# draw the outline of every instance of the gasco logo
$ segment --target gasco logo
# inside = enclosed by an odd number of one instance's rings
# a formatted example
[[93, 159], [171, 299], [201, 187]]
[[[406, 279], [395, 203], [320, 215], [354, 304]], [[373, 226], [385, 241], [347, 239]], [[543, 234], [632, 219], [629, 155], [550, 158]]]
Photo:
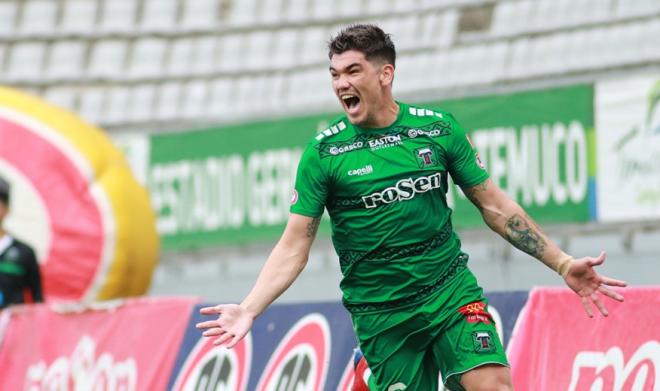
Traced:
[[313, 313], [302, 318], [287, 332], [269, 360], [256, 389], [260, 391], [281, 390], [312, 391], [324, 389], [330, 352], [330, 334], [328, 322], [321, 314]]
[[242, 391], [246, 390], [250, 369], [252, 346], [251, 335], [249, 332], [233, 349], [213, 345], [214, 338], [201, 337], [186, 359], [172, 388], [173, 391], [225, 390], [230, 391]]
[[580, 352], [576, 356], [573, 363], [569, 391], [594, 390], [609, 390], [660, 391], [660, 342], [652, 340], [641, 345], [625, 363], [622, 349], [616, 346], [610, 348], [607, 352], [589, 351]]
[[442, 173], [437, 173], [427, 176], [423, 176], [415, 179], [409, 178], [403, 179], [397, 182], [394, 186], [386, 188], [382, 191], [371, 194], [362, 198], [366, 208], [374, 208], [380, 205], [392, 203], [393, 202], [409, 200], [415, 197], [415, 194], [427, 192], [433, 189], [440, 188], [442, 184]]

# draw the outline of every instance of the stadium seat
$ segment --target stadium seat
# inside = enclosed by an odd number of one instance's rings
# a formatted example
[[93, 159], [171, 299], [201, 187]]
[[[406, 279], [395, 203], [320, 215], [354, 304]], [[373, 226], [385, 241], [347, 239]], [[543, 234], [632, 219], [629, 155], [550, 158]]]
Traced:
[[217, 26], [218, 15], [219, 11], [218, 6], [218, 2], [214, 0], [187, 0], [181, 3], [184, 5], [183, 11], [183, 15], [181, 23], [181, 28], [185, 30], [200, 30], [209, 29]]
[[81, 91], [76, 112], [89, 122], [93, 124], [98, 124], [100, 120], [105, 100], [105, 93], [104, 88], [92, 86], [94, 87], [87, 87]]
[[168, 56], [165, 66], [165, 71], [166, 75], [174, 76], [175, 75], [185, 75], [188, 71], [191, 64], [191, 59], [193, 55], [193, 38], [183, 37], [185, 38], [180, 38], [170, 41], [169, 45], [170, 45]]
[[283, 9], [284, 5], [282, 0], [268, 0], [266, 1], [262, 0], [258, 7], [258, 21], [263, 24], [275, 24], [283, 19]]
[[51, 45], [50, 52], [46, 74], [49, 79], [70, 78], [81, 77], [85, 50], [87, 43], [79, 40], [69, 40], [67, 41], [57, 41]]
[[148, 77], [150, 78], [157, 77], [161, 74], [163, 67], [166, 44], [165, 40], [158, 38], [143, 38], [134, 42], [131, 52], [131, 56], [129, 63], [128, 72], [131, 77]]
[[127, 32], [134, 31], [136, 25], [137, 5], [136, 0], [114, 0], [103, 2], [102, 17], [100, 25], [100, 31], [105, 32]]
[[77, 94], [75, 88], [69, 87], [63, 87], [55, 86], [49, 88], [44, 91], [43, 95], [46, 100], [50, 103], [65, 109], [70, 110], [74, 110], [74, 105]]
[[17, 4], [12, 1], [4, 1], [0, 3], [0, 37], [5, 36], [11, 36], [15, 32], [15, 28], [17, 11]]
[[289, 0], [286, 4], [286, 9], [284, 10], [284, 14], [282, 20], [286, 22], [298, 22], [308, 20], [310, 17], [310, 12], [307, 0]]
[[47, 0], [26, 0], [23, 4], [23, 13], [20, 20], [19, 31], [23, 34], [29, 35], [32, 34], [49, 34], [53, 32], [55, 28], [55, 23], [57, 12], [58, 2]]
[[185, 118], [198, 118], [206, 115], [207, 109], [206, 110], [207, 102], [207, 82], [200, 80], [189, 82], [184, 88], [183, 94], [184, 98], [182, 102], [181, 116]]
[[243, 52], [244, 34], [232, 34], [230, 35], [226, 35], [222, 37], [221, 45], [219, 55], [219, 69], [226, 71], [234, 71], [240, 69], [243, 65]]
[[220, 118], [229, 112], [229, 102], [231, 98], [231, 93], [234, 87], [234, 81], [226, 78], [219, 78], [210, 83], [210, 89], [208, 101], [209, 101], [208, 112], [209, 110], [209, 115]]
[[130, 91], [130, 97], [128, 100], [129, 103], [127, 116], [131, 121], [144, 122], [151, 120], [154, 115], [154, 109], [153, 111], [156, 89], [153, 84], [144, 84], [132, 87]]
[[[298, 60], [302, 63], [316, 63], [324, 61], [327, 59], [327, 42], [330, 38], [330, 34], [322, 27], [310, 27], [299, 33], [299, 36], [302, 41]], [[289, 39], [289, 45], [295, 49], [295, 39], [292, 35]]]
[[[312, 5], [312, 11], [310, 16], [315, 20], [320, 20], [331, 19], [335, 17], [338, 10], [341, 6], [341, 4], [335, 4], [334, 2], [326, 1], [314, 1]], [[355, 2], [351, 2], [354, 4]]]
[[[273, 48], [272, 52], [267, 55], [271, 58], [265, 63], [271, 66], [281, 68], [289, 66], [299, 61], [305, 62], [309, 58], [312, 62], [311, 56], [319, 51], [306, 52], [308, 51], [307, 41], [310, 37], [306, 34], [302, 34], [299, 29], [288, 28], [280, 30], [274, 34], [274, 38], [272, 42]], [[303, 39], [301, 51], [301, 45], [298, 40]], [[316, 57], [316, 62], [320, 59]]]
[[206, 35], [193, 39], [193, 45], [192, 58], [189, 63], [188, 72], [195, 74], [207, 74], [215, 70], [218, 56], [217, 55], [219, 48], [219, 42], [215, 35]]
[[59, 29], [64, 33], [71, 33], [88, 34], [94, 32], [97, 25], [96, 21], [97, 1], [81, 0], [65, 0], [63, 3], [62, 17]]
[[266, 67], [268, 67], [271, 59], [270, 53], [270, 49], [274, 43], [272, 39], [272, 33], [268, 31], [257, 31], [247, 35], [247, 43], [243, 50], [243, 66], [250, 70], [254, 70]]
[[144, 31], [171, 31], [176, 24], [177, 14], [177, 9], [178, 1], [174, 0], [144, 0], [143, 6], [142, 17], [140, 24], [140, 29]]
[[656, 0], [636, 0], [634, 1], [620, 1], [616, 2], [616, 14], [622, 16], [642, 16], [647, 15], [651, 13], [660, 11], [660, 3]]
[[120, 123], [123, 121], [127, 121], [129, 117], [129, 109], [133, 102], [130, 101], [130, 91], [128, 87], [117, 85], [115, 86], [109, 87], [106, 93], [105, 103], [103, 108], [102, 119], [104, 123], [113, 124]]
[[235, 1], [231, 2], [231, 7], [229, 16], [227, 19], [228, 24], [246, 26], [251, 24], [255, 21], [255, 17], [257, 10], [257, 0], [243, 0], [239, 1]]
[[166, 82], [159, 86], [158, 90], [158, 96], [155, 115], [158, 120], [168, 120], [180, 117], [179, 116], [180, 105], [182, 101], [182, 85], [178, 82]]
[[124, 69], [124, 62], [127, 50], [126, 43], [124, 40], [113, 40], [101, 40], [92, 47], [90, 61], [88, 68], [88, 74], [93, 77], [111, 77], [119, 75]]
[[41, 42], [28, 42], [18, 43], [12, 46], [10, 51], [8, 51], [8, 67], [6, 71], [6, 78], [10, 81], [18, 82], [19, 81], [37, 81], [41, 79], [43, 74], [43, 68], [42, 66], [45, 56], [46, 45]]

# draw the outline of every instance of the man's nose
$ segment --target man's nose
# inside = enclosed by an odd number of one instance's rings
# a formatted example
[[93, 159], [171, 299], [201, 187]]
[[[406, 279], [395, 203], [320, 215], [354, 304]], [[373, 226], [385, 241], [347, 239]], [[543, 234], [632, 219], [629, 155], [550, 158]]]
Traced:
[[334, 81], [335, 89], [339, 90], [344, 89], [349, 87], [350, 85], [347, 78], [343, 75], [339, 75]]

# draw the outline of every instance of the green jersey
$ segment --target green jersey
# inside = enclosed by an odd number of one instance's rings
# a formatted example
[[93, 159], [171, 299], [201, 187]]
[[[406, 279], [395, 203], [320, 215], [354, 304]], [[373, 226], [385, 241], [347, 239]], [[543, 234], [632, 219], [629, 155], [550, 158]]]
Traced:
[[318, 218], [326, 207], [331, 219], [333, 245], [338, 255], [343, 276], [340, 284], [345, 305], [350, 311], [387, 309], [420, 300], [435, 290], [467, 260], [467, 256], [461, 253], [460, 242], [451, 225], [451, 210], [447, 204], [448, 174], [457, 185], [469, 187], [485, 181], [488, 176], [464, 131], [451, 114], [399, 103], [399, 113], [395, 122], [387, 128], [367, 129], [352, 125], [344, 115], [317, 135], [305, 148], [299, 164], [290, 212]]

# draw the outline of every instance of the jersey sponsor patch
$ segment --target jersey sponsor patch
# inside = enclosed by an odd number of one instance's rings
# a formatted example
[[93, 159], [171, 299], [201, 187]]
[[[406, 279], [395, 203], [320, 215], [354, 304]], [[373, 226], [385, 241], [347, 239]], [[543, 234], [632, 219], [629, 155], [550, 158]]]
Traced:
[[469, 323], [480, 323], [490, 324], [492, 321], [492, 316], [486, 310], [486, 306], [483, 302], [475, 301], [459, 308], [458, 311], [465, 316], [466, 321]]
[[331, 142], [321, 141], [317, 147], [321, 158], [343, 155], [343, 154], [369, 148], [371, 150], [377, 150], [400, 145], [407, 139], [414, 139], [424, 137], [432, 138], [450, 135], [452, 130], [450, 122], [444, 120], [440, 120], [423, 126], [412, 128], [409, 126], [397, 126], [392, 128], [385, 134], [359, 134], [347, 140]]
[[348, 176], [359, 176], [366, 175], [370, 174], [374, 172], [373, 165], [369, 164], [365, 166], [357, 169], [352, 169], [347, 172]]
[[297, 203], [298, 199], [299, 198], [298, 193], [296, 189], [294, 189], [292, 193], [292, 195], [290, 200], [290, 204], [293, 205]]
[[393, 186], [366, 196], [363, 196], [362, 199], [366, 208], [374, 208], [380, 205], [387, 204], [394, 202], [409, 200], [413, 198], [418, 194], [427, 192], [434, 189], [441, 188], [443, 180], [442, 173], [439, 172], [428, 176], [423, 176], [415, 179], [409, 178], [400, 180]]

